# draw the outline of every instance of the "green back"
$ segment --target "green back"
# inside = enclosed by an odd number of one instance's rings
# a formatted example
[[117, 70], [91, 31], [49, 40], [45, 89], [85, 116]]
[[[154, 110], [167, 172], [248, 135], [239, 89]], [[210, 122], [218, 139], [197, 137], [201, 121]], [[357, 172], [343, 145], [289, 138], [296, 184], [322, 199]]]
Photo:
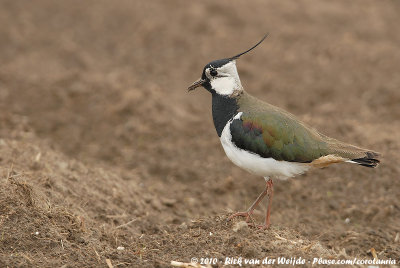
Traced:
[[329, 154], [329, 144], [327, 141], [327, 137], [310, 128], [296, 118], [291, 114], [274, 106], [259, 100], [244, 92], [238, 96], [239, 112], [243, 112], [241, 119], [232, 123], [231, 128], [232, 139], [238, 147], [251, 151], [265, 157], [271, 157], [277, 160], [283, 160], [293, 162], [310, 162], [322, 156]]

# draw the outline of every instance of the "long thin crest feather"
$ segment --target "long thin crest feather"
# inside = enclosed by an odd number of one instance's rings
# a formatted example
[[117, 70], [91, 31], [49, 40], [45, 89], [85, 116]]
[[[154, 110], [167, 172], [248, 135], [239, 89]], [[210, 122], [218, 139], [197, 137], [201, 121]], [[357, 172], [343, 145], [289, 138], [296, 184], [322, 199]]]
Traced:
[[260, 44], [268, 37], [269, 33], [265, 34], [263, 38], [256, 44], [252, 47], [244, 52], [241, 53], [237, 55], [230, 58], [231, 60], [236, 59], [237, 59], [241, 56], [249, 52], [255, 48]]

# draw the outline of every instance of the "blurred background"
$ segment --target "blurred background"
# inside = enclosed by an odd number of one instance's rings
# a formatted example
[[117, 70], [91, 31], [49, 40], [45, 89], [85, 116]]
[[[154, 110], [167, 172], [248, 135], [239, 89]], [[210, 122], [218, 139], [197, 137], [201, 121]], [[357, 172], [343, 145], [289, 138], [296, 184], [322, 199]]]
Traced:
[[[262, 258], [265, 254], [293, 256], [372, 257], [370, 249], [375, 248], [379, 258], [399, 258], [400, 207], [399, 194], [400, 66], [400, 2], [396, 1], [239, 1], [60, 1], [2, 1], [0, 12], [0, 160], [1, 170], [0, 225], [5, 235], [0, 241], [1, 264], [15, 266], [33, 265], [60, 266], [104, 265], [107, 258], [122, 266], [165, 266], [172, 260], [189, 261], [189, 257], [201, 253], [204, 258], [213, 251], [223, 256], [246, 254]], [[204, 65], [213, 60], [232, 56], [250, 47], [267, 32], [271, 34], [260, 47], [238, 60], [237, 65], [243, 86], [250, 94], [289, 111], [328, 136], [380, 152], [385, 156], [382, 165], [375, 170], [344, 164], [315, 171], [288, 181], [277, 181], [272, 213], [272, 231], [261, 234], [252, 231], [243, 235], [232, 233], [232, 224], [220, 220], [233, 211], [246, 209], [263, 189], [264, 181], [237, 168], [226, 158], [213, 125], [211, 115], [211, 96], [203, 88], [187, 94], [186, 88], [201, 75]], [[277, 232], [282, 237], [303, 240], [298, 246], [272, 243]], [[263, 210], [257, 210], [255, 219], [262, 222]], [[213, 240], [203, 234], [215, 233]]]

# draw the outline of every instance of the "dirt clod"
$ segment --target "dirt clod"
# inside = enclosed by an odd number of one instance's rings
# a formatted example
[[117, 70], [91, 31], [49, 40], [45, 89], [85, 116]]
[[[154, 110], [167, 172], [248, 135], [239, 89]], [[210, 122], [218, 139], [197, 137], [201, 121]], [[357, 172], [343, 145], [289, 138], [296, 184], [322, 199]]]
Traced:
[[249, 227], [248, 228], [248, 223], [244, 221], [240, 221], [235, 223], [232, 229], [234, 232], [238, 232], [242, 233], [242, 232], [246, 233], [248, 231]]

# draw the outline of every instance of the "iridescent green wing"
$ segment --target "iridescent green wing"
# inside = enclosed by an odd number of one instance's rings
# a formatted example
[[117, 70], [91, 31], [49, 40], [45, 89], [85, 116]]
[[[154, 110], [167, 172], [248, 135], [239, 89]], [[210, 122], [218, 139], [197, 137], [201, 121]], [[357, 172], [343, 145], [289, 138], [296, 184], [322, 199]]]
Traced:
[[267, 111], [249, 112], [243, 112], [241, 117], [232, 121], [230, 128], [233, 143], [240, 148], [259, 155], [265, 158], [272, 158], [276, 160], [282, 160], [292, 162], [298, 162], [307, 163], [327, 154], [327, 145], [319, 133], [307, 127], [300, 122], [288, 115], [277, 110], [271, 109]]

